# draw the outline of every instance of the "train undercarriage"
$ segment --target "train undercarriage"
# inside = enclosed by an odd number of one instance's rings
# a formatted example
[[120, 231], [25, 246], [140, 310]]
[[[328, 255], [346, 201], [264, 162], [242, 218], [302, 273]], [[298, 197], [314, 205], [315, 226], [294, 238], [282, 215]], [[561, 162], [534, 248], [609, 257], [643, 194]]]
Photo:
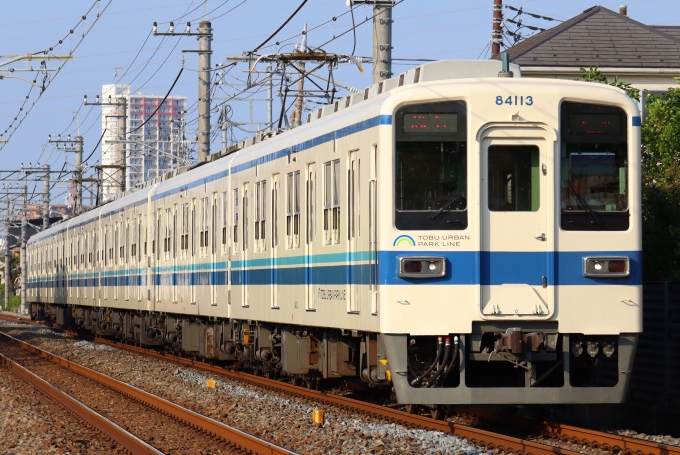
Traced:
[[97, 336], [113, 338], [128, 343], [166, 350], [175, 354], [210, 361], [219, 362], [270, 378], [288, 377], [295, 384], [316, 388], [321, 380], [342, 378], [381, 388], [412, 410], [424, 404], [436, 411], [443, 404], [509, 404], [616, 403], [624, 401], [638, 335], [596, 336], [558, 333], [556, 322], [524, 322], [520, 328], [516, 323], [474, 323], [472, 333], [446, 336], [412, 336], [405, 334], [380, 334], [350, 330], [310, 327], [246, 320], [223, 319], [94, 307], [32, 303], [31, 318]]

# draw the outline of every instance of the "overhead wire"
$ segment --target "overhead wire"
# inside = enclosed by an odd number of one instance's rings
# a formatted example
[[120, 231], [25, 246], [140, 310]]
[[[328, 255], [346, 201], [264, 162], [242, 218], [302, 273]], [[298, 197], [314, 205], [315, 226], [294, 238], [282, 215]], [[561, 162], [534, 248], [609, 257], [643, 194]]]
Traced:
[[[7, 139], [9, 140], [23, 122], [40, 99], [42, 95], [52, 82], [57, 77], [68, 61], [66, 59], [56, 70], [50, 79], [46, 73], [46, 75], [43, 81], [43, 88], [26, 112], [25, 111], [23, 117], [19, 119], [19, 124], [14, 127]], [[71, 50], [71, 54], [72, 56], [79, 47], [108, 8], [113, 0], [109, 0], [102, 10], [97, 15], [91, 26], [87, 30], [83, 31], [81, 38]], [[4, 149], [6, 143], [2, 143], [0, 146], [0, 151]], [[15, 118], [19, 118], [22, 114], [18, 114]], [[92, 7], [88, 10], [88, 11], [92, 11]], [[44, 62], [40, 64], [44, 66]], [[98, 0], [94, 2], [97, 4]]]
[[258, 46], [249, 53], [253, 54], [256, 52], [267, 43], [286, 26], [307, 2], [309, 0], [303, 0], [296, 10], [286, 20], [281, 26]]

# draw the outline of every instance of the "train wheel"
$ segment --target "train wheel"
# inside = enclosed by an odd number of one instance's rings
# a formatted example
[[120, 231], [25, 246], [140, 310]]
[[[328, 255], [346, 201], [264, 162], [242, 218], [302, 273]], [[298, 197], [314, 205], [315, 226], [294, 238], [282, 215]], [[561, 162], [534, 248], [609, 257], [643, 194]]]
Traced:
[[406, 412], [409, 414], [419, 414], [420, 410], [420, 406], [419, 405], [411, 404], [407, 404], [406, 407]]
[[442, 419], [444, 415], [444, 410], [440, 408], [432, 408], [431, 411], [431, 415], [432, 419], [437, 420], [442, 420]]

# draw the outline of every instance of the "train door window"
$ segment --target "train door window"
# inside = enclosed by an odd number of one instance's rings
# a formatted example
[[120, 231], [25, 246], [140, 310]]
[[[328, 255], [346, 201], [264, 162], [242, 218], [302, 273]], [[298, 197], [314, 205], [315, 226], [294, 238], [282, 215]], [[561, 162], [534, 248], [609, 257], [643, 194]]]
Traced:
[[182, 204], [181, 217], [181, 226], [180, 241], [181, 257], [186, 259], [189, 245], [189, 203]]
[[204, 257], [207, 253], [208, 241], [207, 234], [208, 236], [208, 218], [209, 214], [208, 210], [208, 198], [206, 197], [200, 199], [200, 225], [199, 234], [200, 256]]
[[324, 163], [324, 213], [323, 217], [324, 243], [330, 245], [339, 243], [340, 234], [340, 228], [339, 224], [340, 214], [339, 182], [340, 164], [340, 160], [335, 160], [330, 162]]
[[177, 220], [178, 216], [177, 209], [177, 204], [174, 204], [172, 215], [171, 241], [172, 257], [175, 258], [177, 257]]
[[[143, 238], [144, 244], [143, 242], [144, 248], [144, 256], [148, 256], [147, 244], [148, 242], [147, 215], [143, 215], [142, 228]], [[140, 240], [141, 242], [141, 237]]]
[[467, 112], [466, 103], [461, 101], [441, 102], [409, 105], [401, 108], [395, 114], [395, 158], [394, 181], [395, 227], [400, 230], [462, 230], [468, 227], [467, 204]]
[[299, 221], [300, 213], [299, 209], [300, 173], [299, 171], [287, 174], [287, 213], [286, 226], [287, 248], [290, 249], [299, 248], [300, 244], [299, 227]]
[[155, 235], [154, 235], [156, 247], [156, 261], [160, 260], [161, 244], [160, 240], [162, 235], [161, 227], [162, 219], [162, 209], [158, 209], [155, 226]]
[[137, 253], [138, 231], [138, 225], [136, 222], [135, 218], [132, 218], [132, 225], [131, 227], [132, 235], [130, 247], [130, 253], [131, 262], [135, 263], [137, 260]]
[[[192, 199], [191, 216], [191, 254], [193, 258], [196, 254], [196, 246], [197, 242], [196, 237], [197, 228], [196, 209], [196, 198]], [[192, 300], [192, 302], [194, 301], [196, 300]]]
[[[130, 260], [131, 252], [132, 237], [130, 233], [134, 231], [134, 226], [130, 227], [132, 226], [129, 218], [126, 222], [124, 251], [125, 259], [125, 264], [129, 264]], [[132, 222], [134, 223], [134, 218]]]
[[561, 204], [561, 229], [573, 231], [595, 230], [604, 231], [623, 231], [629, 229], [628, 186], [628, 144], [627, 133], [628, 117], [622, 108], [581, 103], [563, 102], [561, 108], [560, 194]]
[[211, 237], [212, 255], [216, 254], [217, 248], [217, 235], [218, 229], [217, 231], [218, 215], [218, 200], [217, 193], [213, 193], [212, 202], [211, 232]]
[[233, 237], [234, 253], [238, 253], [238, 247], [239, 217], [238, 213], [239, 205], [239, 193], [238, 189], [233, 189]]
[[272, 215], [271, 228], [271, 232], [272, 248], [277, 247], [278, 245], [278, 195], [279, 191], [278, 174], [272, 175], [272, 192], [271, 207]]
[[360, 160], [358, 157], [358, 151], [354, 151], [350, 153], [350, 158], [348, 168], [348, 217], [348, 239], [352, 239], [359, 236], [359, 214], [360, 188], [359, 184], [360, 180]]
[[266, 211], [267, 189], [266, 180], [264, 180], [255, 184], [255, 191], [256, 195], [255, 206], [255, 233], [256, 251], [261, 252], [266, 251]]
[[172, 221], [172, 213], [171, 209], [165, 209], [164, 237], [164, 243], [163, 241], [165, 257], [166, 260], [170, 258], [171, 246], [171, 239], [172, 235], [171, 231]]
[[314, 228], [316, 219], [315, 214], [316, 177], [315, 173], [314, 162], [307, 165], [307, 189], [306, 193], [307, 197], [306, 203], [307, 215], [307, 234], [306, 239], [307, 243], [313, 242], [314, 238], [315, 230]]
[[245, 183], [243, 189], [243, 201], [242, 205], [243, 211], [243, 222], [242, 224], [243, 228], [242, 243], [243, 247], [243, 251], [248, 251], [249, 235], [248, 228], [249, 218], [248, 220], [249, 212], [249, 202], [248, 183]]
[[540, 187], [539, 150], [535, 145], [521, 146], [514, 145], [510, 146], [499, 145], [488, 147], [488, 189], [489, 211], [528, 211], [535, 212], [540, 208]]
[[223, 192], [222, 195], [222, 251], [225, 255], [227, 246], [228, 220], [228, 192]]

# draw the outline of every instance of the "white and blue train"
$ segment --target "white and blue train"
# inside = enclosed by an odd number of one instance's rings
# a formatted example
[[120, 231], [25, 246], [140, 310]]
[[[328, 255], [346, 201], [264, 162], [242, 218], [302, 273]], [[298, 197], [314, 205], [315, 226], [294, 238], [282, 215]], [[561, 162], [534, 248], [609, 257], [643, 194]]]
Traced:
[[638, 336], [642, 328], [640, 116], [637, 104], [618, 89], [599, 84], [518, 77], [498, 77], [500, 62], [443, 61], [420, 66], [313, 112], [304, 126], [277, 134], [261, 134], [192, 167], [183, 168], [34, 236], [28, 243], [31, 316], [120, 339], [241, 366], [271, 377], [286, 376], [311, 385], [324, 378], [355, 378], [376, 386], [392, 387], [398, 402], [411, 405], [477, 404], [614, 403], [624, 400]]

